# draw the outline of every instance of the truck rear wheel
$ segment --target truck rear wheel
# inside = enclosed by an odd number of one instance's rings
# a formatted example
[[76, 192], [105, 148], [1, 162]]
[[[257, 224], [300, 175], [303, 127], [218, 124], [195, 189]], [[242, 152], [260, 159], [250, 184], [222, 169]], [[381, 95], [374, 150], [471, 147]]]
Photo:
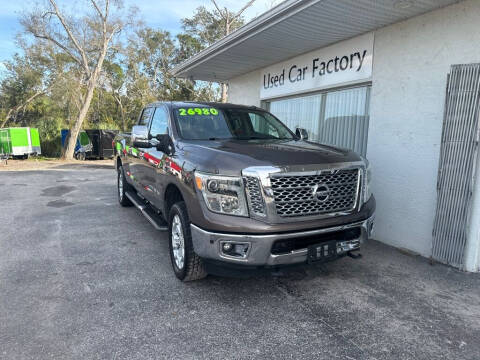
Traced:
[[202, 259], [194, 252], [190, 228], [190, 223], [186, 207], [184, 202], [178, 202], [172, 206], [169, 215], [169, 249], [171, 261], [174, 272], [178, 279], [185, 281], [199, 280], [207, 276]]
[[133, 205], [131, 201], [126, 197], [125, 193], [130, 189], [130, 185], [127, 183], [122, 166], [118, 166], [117, 183], [117, 188], [118, 200], [121, 206], [128, 207]]

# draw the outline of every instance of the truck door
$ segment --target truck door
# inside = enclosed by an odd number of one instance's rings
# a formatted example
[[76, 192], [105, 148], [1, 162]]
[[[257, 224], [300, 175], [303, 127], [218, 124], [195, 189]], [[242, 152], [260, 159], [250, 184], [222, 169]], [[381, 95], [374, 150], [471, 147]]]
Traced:
[[[145, 171], [144, 184], [146, 192], [145, 193], [145, 197], [155, 206], [160, 209], [162, 208], [162, 203], [161, 194], [163, 194], [163, 188], [165, 180], [165, 175], [164, 166], [167, 156], [167, 155], [160, 151], [155, 147], [145, 150], [144, 158], [148, 164], [148, 168]], [[155, 108], [150, 127], [150, 134], [152, 138], [152, 144], [156, 144], [157, 142], [155, 138], [156, 135], [169, 133], [169, 114], [167, 108], [162, 105]]]
[[[144, 157], [145, 154], [148, 149], [144, 148], [135, 148], [130, 140], [128, 152], [129, 166], [130, 178], [132, 183], [138, 192], [144, 196], [147, 191], [145, 189], [145, 174], [148, 169]], [[139, 119], [137, 125], [149, 126], [154, 111], [154, 107], [148, 107], [143, 110], [142, 114]]]

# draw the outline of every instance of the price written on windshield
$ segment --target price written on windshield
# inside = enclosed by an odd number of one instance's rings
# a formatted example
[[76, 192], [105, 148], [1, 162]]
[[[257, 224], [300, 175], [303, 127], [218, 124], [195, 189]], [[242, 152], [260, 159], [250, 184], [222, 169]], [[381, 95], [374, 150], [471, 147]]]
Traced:
[[185, 116], [202, 115], [218, 115], [218, 110], [214, 108], [191, 108], [185, 109], [187, 108], [180, 108], [178, 109], [180, 117], [181, 116]]

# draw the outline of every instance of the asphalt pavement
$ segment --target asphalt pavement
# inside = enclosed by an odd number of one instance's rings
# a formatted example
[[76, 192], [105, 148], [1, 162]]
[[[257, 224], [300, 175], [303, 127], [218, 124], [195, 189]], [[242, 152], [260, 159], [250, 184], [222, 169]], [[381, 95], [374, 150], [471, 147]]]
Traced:
[[119, 207], [116, 196], [116, 179], [113, 166], [81, 165], [66, 165], [43, 171], [0, 172], [0, 359], [471, 359], [480, 360], [480, 274], [467, 274], [443, 265], [430, 265], [427, 259], [410, 255], [372, 240], [364, 246], [361, 260], [346, 258], [325, 265], [307, 266], [244, 279], [212, 276], [198, 282], [184, 283], [177, 280], [171, 270], [166, 233], [157, 232], [136, 209]]

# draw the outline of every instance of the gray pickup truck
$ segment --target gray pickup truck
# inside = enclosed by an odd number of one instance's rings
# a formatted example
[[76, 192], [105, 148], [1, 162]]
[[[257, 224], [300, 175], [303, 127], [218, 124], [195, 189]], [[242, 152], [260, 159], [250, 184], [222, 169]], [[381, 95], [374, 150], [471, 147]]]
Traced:
[[351, 151], [308, 141], [307, 131], [297, 128], [295, 134], [273, 115], [261, 108], [216, 103], [166, 102], [150, 104], [144, 108], [130, 134], [120, 134], [115, 139], [115, 163], [118, 175], [118, 199], [122, 206], [136, 206], [158, 230], [168, 231], [171, 262], [175, 275], [183, 281], [199, 279], [218, 269], [233, 269], [243, 271], [262, 268], [275, 268], [287, 265], [330, 261], [348, 255], [355, 258], [362, 242], [368, 239], [373, 229], [375, 206], [375, 200], [370, 191], [370, 167], [367, 160]]

